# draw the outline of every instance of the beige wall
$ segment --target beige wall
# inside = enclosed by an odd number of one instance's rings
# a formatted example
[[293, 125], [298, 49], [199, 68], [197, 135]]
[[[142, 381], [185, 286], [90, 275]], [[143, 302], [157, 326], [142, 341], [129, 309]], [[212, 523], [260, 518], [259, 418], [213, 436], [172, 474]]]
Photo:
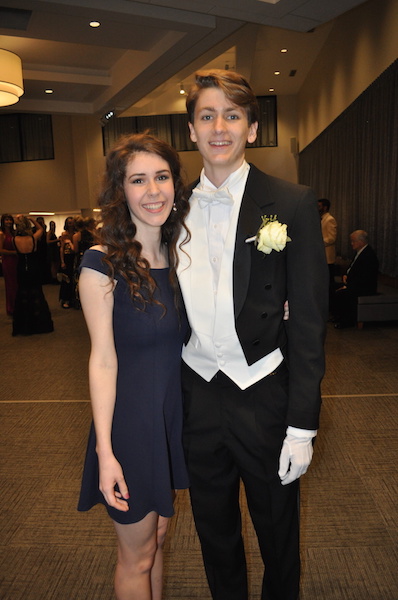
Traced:
[[0, 213], [9, 212], [13, 214], [37, 211], [69, 212], [93, 206], [99, 178], [103, 168], [101, 127], [97, 118], [53, 115], [54, 160], [34, 161], [16, 163], [0, 164]]
[[30, 210], [58, 210], [75, 208], [74, 189], [74, 173], [72, 153], [72, 141], [69, 117], [55, 117], [53, 119], [53, 128], [55, 160], [33, 161], [16, 163], [0, 164], [0, 204], [1, 212], [24, 213]]
[[[102, 131], [98, 118], [89, 116], [53, 116], [53, 127], [55, 159], [50, 161], [37, 161], [17, 163], [0, 164], [0, 214], [7, 212], [14, 214], [32, 211], [51, 211], [62, 214], [62, 219], [72, 212], [94, 207], [104, 167], [104, 160], [102, 142]], [[296, 158], [290, 151], [290, 139], [297, 136], [295, 96], [278, 97], [278, 147], [261, 149], [249, 149], [247, 155], [248, 159], [267, 172], [294, 182], [297, 178], [296, 167]], [[201, 158], [198, 152], [185, 152], [180, 155], [188, 182], [198, 177], [202, 164]], [[47, 222], [52, 217], [45, 217]]]
[[298, 96], [298, 113], [300, 150], [304, 148], [353, 102], [398, 56], [398, 0], [370, 0], [350, 11], [336, 20], [329, 36], [302, 87]]

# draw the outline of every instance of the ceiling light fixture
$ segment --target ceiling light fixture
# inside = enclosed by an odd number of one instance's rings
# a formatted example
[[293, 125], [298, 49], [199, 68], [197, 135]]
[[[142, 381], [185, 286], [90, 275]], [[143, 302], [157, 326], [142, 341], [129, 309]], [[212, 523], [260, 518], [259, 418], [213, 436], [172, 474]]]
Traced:
[[41, 211], [37, 212], [36, 211], [33, 211], [29, 212], [29, 215], [34, 216], [51, 216], [56, 214], [53, 212], [45, 212]]
[[46, 89], [45, 92], [47, 94], [51, 94], [55, 91], [52, 89]]
[[279, 71], [274, 71], [274, 75], [280, 75], [281, 72]]
[[0, 49], [0, 106], [8, 106], [17, 103], [24, 92], [22, 70], [22, 62], [19, 56], [5, 49]]
[[100, 121], [102, 125], [103, 126], [104, 126], [112, 119], [116, 116], [114, 110], [109, 110], [108, 112], [101, 117]]
[[287, 53], [288, 51], [288, 49], [287, 48], [283, 48], [279, 51], [282, 53]]
[[180, 85], [180, 89], [179, 93], [182, 95], [186, 94], [184, 87], [184, 85], [182, 82]]
[[89, 23], [90, 27], [95, 28], [99, 27], [101, 25], [99, 21], [92, 21]]

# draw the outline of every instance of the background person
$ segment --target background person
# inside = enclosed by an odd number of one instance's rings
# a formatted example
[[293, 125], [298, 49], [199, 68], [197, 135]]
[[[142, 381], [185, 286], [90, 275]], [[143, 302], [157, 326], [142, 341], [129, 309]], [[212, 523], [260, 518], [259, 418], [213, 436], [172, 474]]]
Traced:
[[329, 272], [329, 293], [331, 296], [335, 289], [335, 284], [334, 280], [335, 272], [336, 250], [337, 228], [337, 221], [330, 213], [330, 201], [327, 199], [320, 199], [318, 202], [318, 207], [321, 218], [321, 227], [326, 256]]
[[6, 302], [6, 309], [7, 315], [12, 316], [14, 309], [18, 284], [17, 283], [17, 254], [14, 242], [15, 232], [15, 227], [13, 215], [8, 214], [3, 214], [1, 218], [0, 235], [0, 255], [2, 259], [2, 268], [5, 286]]
[[178, 153], [165, 143], [147, 134], [123, 137], [108, 154], [104, 181], [99, 203], [102, 210], [102, 225], [99, 245], [87, 250], [82, 260], [79, 284], [81, 302], [91, 339], [89, 374], [93, 418], [82, 482], [78, 510], [87, 510], [97, 503], [103, 503], [114, 522], [118, 541], [118, 559], [115, 577], [115, 592], [118, 600], [160, 600], [162, 593], [162, 547], [169, 517], [173, 515], [174, 488], [187, 488], [188, 482], [181, 439], [182, 409], [180, 372], [182, 343], [187, 333], [187, 325], [175, 272], [177, 262], [176, 245], [189, 206], [185, 198]]
[[336, 328], [342, 328], [355, 325], [357, 320], [357, 305], [359, 296], [375, 295], [377, 290], [379, 263], [376, 253], [371, 247], [368, 242], [368, 235], [366, 231], [362, 230], [356, 230], [350, 234], [350, 242], [355, 254], [354, 258], [349, 267], [346, 274], [342, 277], [343, 285], [337, 289], [334, 295], [332, 307], [333, 317]]
[[55, 284], [58, 283], [57, 278], [57, 274], [59, 270], [60, 264], [60, 242], [56, 233], [56, 223], [52, 219], [49, 223], [49, 229], [46, 234], [47, 252], [48, 259], [51, 276], [51, 282]]
[[41, 263], [37, 251], [37, 242], [43, 234], [43, 230], [39, 222], [30, 216], [18, 215], [16, 219], [16, 233], [14, 241], [18, 257], [17, 273], [18, 281], [18, 287], [13, 318], [13, 326], [12, 335], [28, 335], [53, 332], [54, 328], [49, 307], [42, 290], [41, 277]]
[[48, 256], [47, 233], [47, 226], [43, 217], [38, 215], [37, 221], [43, 229], [43, 233], [37, 242], [37, 254], [40, 265], [41, 275], [41, 284], [47, 284], [51, 282], [51, 275], [49, 261]]
[[[207, 71], [196, 73], [196, 81], [187, 98], [190, 134], [202, 155], [204, 168], [193, 188], [187, 225], [191, 232], [191, 241], [185, 246], [188, 257], [181, 252], [178, 274], [192, 332], [189, 342], [183, 349], [184, 445], [190, 480], [191, 502], [213, 600], [248, 600], [247, 579], [239, 503], [240, 480], [244, 483], [249, 510], [253, 521], [265, 567], [262, 600], [297, 600], [299, 589], [299, 550], [298, 479], [307, 469], [312, 457], [312, 443], [318, 427], [321, 400], [320, 384], [324, 371], [323, 341], [327, 314], [327, 267], [315, 197], [310, 190], [266, 175], [245, 161], [245, 146], [256, 139], [258, 123], [258, 104], [250, 85], [242, 76], [231, 71]], [[289, 320], [283, 320], [286, 299], [289, 303]], [[263, 224], [260, 244], [255, 235]]]
[[71, 308], [75, 299], [74, 265], [75, 259], [75, 255], [73, 243], [73, 236], [76, 231], [74, 217], [67, 217], [65, 221], [64, 228], [60, 238], [60, 263], [61, 283], [59, 295], [59, 298], [62, 308], [67, 309]]

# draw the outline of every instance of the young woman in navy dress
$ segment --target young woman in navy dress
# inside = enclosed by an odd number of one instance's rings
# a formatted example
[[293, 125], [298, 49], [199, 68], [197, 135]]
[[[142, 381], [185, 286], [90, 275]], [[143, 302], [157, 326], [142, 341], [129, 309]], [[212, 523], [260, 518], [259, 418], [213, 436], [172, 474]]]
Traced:
[[174, 490], [188, 487], [188, 481], [181, 442], [182, 410], [180, 375], [181, 347], [187, 336], [187, 323], [176, 276], [177, 255], [176, 246], [189, 209], [180, 172], [178, 153], [167, 144], [146, 133], [122, 137], [107, 156], [106, 169], [99, 204], [102, 213], [99, 231], [99, 243], [85, 252], [80, 267], [79, 294], [91, 341], [89, 376], [93, 421], [89, 438], [78, 509], [84, 511], [99, 503], [104, 504], [115, 525], [118, 542], [118, 558], [115, 576], [116, 600], [160, 600], [162, 593], [162, 547], [169, 517], [173, 515]]

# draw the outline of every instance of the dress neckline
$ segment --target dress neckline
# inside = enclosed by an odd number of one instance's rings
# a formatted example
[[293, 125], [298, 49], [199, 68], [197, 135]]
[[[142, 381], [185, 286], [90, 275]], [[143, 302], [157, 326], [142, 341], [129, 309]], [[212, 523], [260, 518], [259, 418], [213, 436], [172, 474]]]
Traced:
[[[150, 271], [164, 271], [169, 270], [170, 267], [168, 265], [167, 267], [159, 268], [150, 268]], [[101, 254], [105, 255], [105, 253], [101, 250], [96, 249], [92, 248], [91, 248], [88, 250], [95, 252], [101, 253]]]

